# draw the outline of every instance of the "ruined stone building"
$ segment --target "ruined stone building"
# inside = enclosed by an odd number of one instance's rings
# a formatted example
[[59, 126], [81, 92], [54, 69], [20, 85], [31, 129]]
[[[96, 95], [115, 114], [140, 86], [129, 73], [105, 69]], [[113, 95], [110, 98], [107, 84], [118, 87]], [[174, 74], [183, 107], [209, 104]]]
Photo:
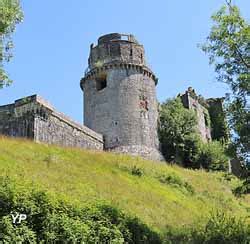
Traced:
[[224, 111], [223, 104], [224, 98], [214, 98], [204, 99], [201, 95], [197, 95], [195, 91], [192, 87], [189, 87], [187, 91], [183, 94], [179, 95], [183, 104], [184, 108], [190, 109], [196, 112], [197, 118], [197, 129], [200, 134], [203, 141], [208, 142], [212, 140], [227, 141], [229, 137], [227, 125], [226, 120], [226, 116]]
[[127, 153], [134, 155], [139, 155], [149, 159], [160, 160], [162, 156], [159, 149], [159, 142], [157, 132], [157, 122], [158, 116], [156, 94], [155, 87], [157, 83], [157, 78], [146, 64], [144, 49], [132, 35], [125, 35], [114, 33], [100, 37], [96, 46], [92, 44], [90, 49], [89, 64], [84, 76], [81, 80], [81, 87], [84, 93], [84, 125], [80, 125], [58, 112], [49, 104], [39, 96], [35, 95], [25, 98], [17, 100], [12, 104], [0, 106], [0, 134], [16, 137], [25, 137], [36, 141], [66, 146], [79, 147], [98, 150], [108, 150]]
[[187, 91], [183, 94], [181, 95], [181, 99], [183, 104], [185, 108], [190, 109], [195, 111], [197, 116], [197, 128], [200, 134], [203, 141], [207, 142], [211, 141], [211, 130], [209, 120], [209, 115], [208, 110], [207, 108], [205, 103], [204, 105], [205, 100], [202, 104], [201, 97], [200, 97], [196, 95], [195, 90], [190, 87], [189, 87]]

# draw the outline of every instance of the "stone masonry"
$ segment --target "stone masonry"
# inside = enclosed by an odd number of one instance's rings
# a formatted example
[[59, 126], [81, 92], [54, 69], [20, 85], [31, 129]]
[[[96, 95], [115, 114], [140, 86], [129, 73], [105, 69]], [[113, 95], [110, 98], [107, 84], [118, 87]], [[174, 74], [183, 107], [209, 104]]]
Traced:
[[184, 94], [180, 95], [183, 105], [185, 108], [190, 109], [195, 111], [197, 116], [197, 128], [200, 134], [203, 141], [207, 142], [211, 141], [211, 128], [209, 114], [207, 107], [206, 101], [201, 96], [197, 96], [194, 89], [190, 86], [187, 91]]
[[103, 150], [103, 136], [95, 132], [84, 126], [78, 124], [73, 121], [61, 113], [57, 112], [50, 104], [37, 95], [33, 95], [22, 99], [16, 100], [15, 103], [3, 106], [0, 106], [0, 134], [15, 137], [23, 137], [31, 139], [37, 142], [44, 142], [50, 144], [57, 144], [62, 146], [87, 148], [88, 149]]
[[81, 81], [81, 87], [84, 92], [84, 124], [91, 129], [99, 133], [104, 135], [104, 145], [106, 150], [128, 153], [134, 155], [140, 155], [146, 158], [157, 160], [163, 159], [159, 149], [159, 142], [157, 132], [157, 127], [158, 113], [155, 87], [157, 83], [157, 79], [153, 72], [147, 67], [145, 57], [144, 48], [136, 40], [133, 35], [125, 35], [114, 33], [100, 37], [96, 46], [92, 44], [90, 48], [89, 65], [84, 77]]

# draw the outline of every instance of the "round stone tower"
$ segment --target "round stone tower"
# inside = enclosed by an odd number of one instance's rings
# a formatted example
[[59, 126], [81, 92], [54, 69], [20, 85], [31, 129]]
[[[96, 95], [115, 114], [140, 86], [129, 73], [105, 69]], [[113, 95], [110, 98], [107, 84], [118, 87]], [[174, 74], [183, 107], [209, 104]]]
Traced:
[[97, 46], [91, 44], [90, 49], [90, 55], [88, 61], [89, 65], [81, 82], [81, 87], [84, 92], [84, 124], [91, 129], [104, 135], [105, 145], [105, 149], [120, 152], [128, 153], [134, 155], [139, 155], [149, 159], [161, 160], [162, 156], [159, 150], [159, 142], [157, 132], [157, 127], [158, 113], [155, 87], [157, 83], [157, 79], [152, 71], [146, 65], [145, 55], [143, 46], [139, 44], [133, 35], [128, 35], [113, 33], [99, 37]]

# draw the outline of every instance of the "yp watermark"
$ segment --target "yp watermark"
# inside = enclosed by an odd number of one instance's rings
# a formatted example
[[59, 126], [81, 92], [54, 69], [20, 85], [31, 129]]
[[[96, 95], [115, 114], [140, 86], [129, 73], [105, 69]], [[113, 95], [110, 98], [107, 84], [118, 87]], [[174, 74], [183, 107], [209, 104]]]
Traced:
[[[19, 224], [23, 221], [27, 219], [27, 215], [23, 213], [19, 213], [15, 212], [17, 213], [10, 213], [10, 215], [12, 219], [12, 223], [15, 224]], [[8, 204], [4, 202], [4, 201], [0, 199], [0, 207], [4, 206], [8, 206]]]
[[11, 213], [12, 221], [13, 224], [20, 224], [21, 222], [26, 220], [27, 219], [27, 215], [22, 213], [14, 213], [16, 214]]

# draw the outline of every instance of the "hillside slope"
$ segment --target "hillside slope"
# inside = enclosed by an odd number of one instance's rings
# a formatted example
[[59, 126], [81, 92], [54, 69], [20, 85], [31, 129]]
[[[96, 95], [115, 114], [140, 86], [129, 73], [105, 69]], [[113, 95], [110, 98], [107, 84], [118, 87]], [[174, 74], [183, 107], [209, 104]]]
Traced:
[[102, 200], [122, 210], [128, 214], [137, 217], [143, 222], [158, 233], [164, 233], [166, 226], [173, 227], [198, 223], [205, 223], [210, 213], [217, 210], [225, 210], [240, 218], [250, 217], [250, 197], [240, 198], [235, 198], [231, 191], [239, 182], [234, 178], [230, 179], [222, 173], [209, 173], [199, 170], [190, 170], [157, 162], [146, 161], [140, 158], [102, 152], [88, 151], [34, 143], [30, 141], [0, 137], [0, 176], [8, 176], [16, 180], [21, 184], [32, 183], [51, 193], [79, 206]]

